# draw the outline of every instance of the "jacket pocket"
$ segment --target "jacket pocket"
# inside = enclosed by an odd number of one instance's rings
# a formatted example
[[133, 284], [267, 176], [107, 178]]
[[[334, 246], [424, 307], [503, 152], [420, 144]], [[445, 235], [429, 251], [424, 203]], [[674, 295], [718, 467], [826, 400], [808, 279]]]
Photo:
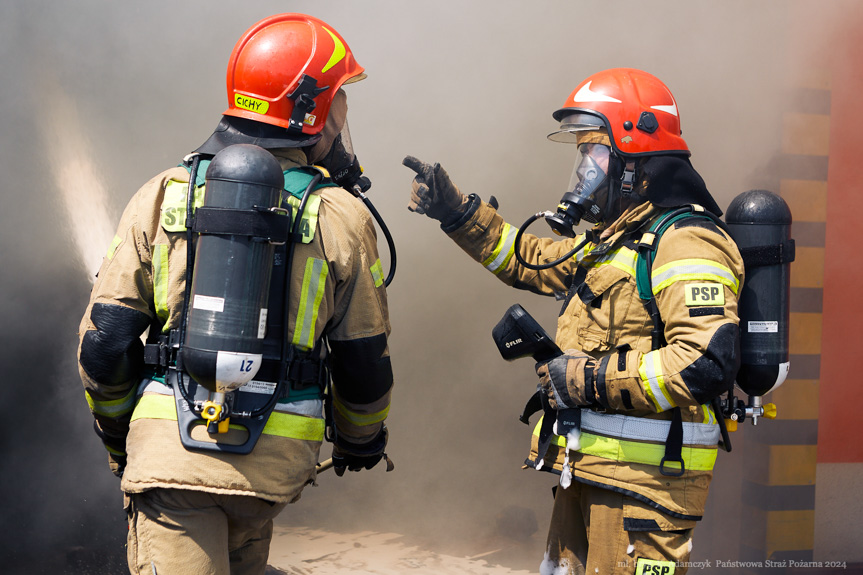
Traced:
[[626, 272], [608, 264], [589, 271], [584, 282], [575, 289], [581, 308], [578, 314], [578, 343], [581, 350], [590, 353], [603, 353], [615, 347], [633, 299], [637, 297], [634, 279]]

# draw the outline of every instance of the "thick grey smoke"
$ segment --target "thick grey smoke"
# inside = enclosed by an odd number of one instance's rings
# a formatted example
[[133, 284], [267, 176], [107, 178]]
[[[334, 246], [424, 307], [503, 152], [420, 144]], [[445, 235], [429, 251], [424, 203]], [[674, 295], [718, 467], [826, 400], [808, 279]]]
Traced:
[[[465, 554], [484, 553], [486, 542], [501, 535], [498, 518], [520, 513], [539, 524], [539, 531], [497, 557], [516, 567], [535, 568], [542, 551], [554, 477], [519, 470], [528, 446], [528, 429], [515, 420], [536, 381], [530, 361], [507, 364], [496, 353], [489, 331], [510, 304], [519, 301], [552, 331], [559, 304], [505, 287], [466, 257], [428, 220], [405, 210], [411, 173], [399, 164], [406, 153], [443, 164], [462, 191], [500, 199], [502, 214], [516, 226], [536, 211], [555, 207], [571, 170], [572, 149], [544, 139], [555, 127], [551, 114], [583, 77], [607, 67], [639, 67], [662, 78], [676, 95], [693, 161], [723, 208], [738, 193], [756, 187], [776, 188], [777, 175], [765, 170], [777, 152], [784, 65], [785, 0], [694, 3], [685, 0], [527, 3], [513, 0], [399, 2], [394, 0], [219, 3], [202, 1], [129, 3], [100, 0], [60, 3], [37, 0], [0, 6], [0, 59], [3, 68], [0, 155], [4, 183], [0, 252], [2, 283], [4, 391], [0, 411], [2, 429], [0, 564], [15, 566], [11, 572], [54, 572], [99, 554], [110, 565], [121, 565], [125, 530], [119, 490], [93, 433], [75, 365], [76, 327], [86, 303], [93, 263], [82, 264], [74, 242], [81, 218], [114, 219], [140, 184], [180, 159], [207, 137], [225, 106], [224, 68], [234, 42], [256, 19], [285, 10], [308, 11], [340, 30], [370, 77], [347, 88], [354, 145], [373, 184], [371, 196], [398, 241], [399, 270], [390, 289], [391, 349], [397, 383], [389, 424], [395, 473], [376, 470], [341, 478], [326, 474], [279, 521], [344, 530], [394, 531]], [[733, 474], [739, 468], [741, 452], [721, 457], [709, 517], [696, 536], [696, 555], [712, 552], [740, 500]], [[62, 197], [81, 183], [80, 208], [70, 223]], [[77, 173], [57, 168], [72, 158]], [[107, 191], [104, 200], [93, 200], [96, 188]]]

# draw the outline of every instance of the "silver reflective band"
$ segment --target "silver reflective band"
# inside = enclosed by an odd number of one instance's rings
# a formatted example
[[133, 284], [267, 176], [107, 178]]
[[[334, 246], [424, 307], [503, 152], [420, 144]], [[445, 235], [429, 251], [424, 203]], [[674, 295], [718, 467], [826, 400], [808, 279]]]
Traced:
[[499, 273], [509, 261], [513, 253], [514, 240], [519, 230], [509, 224], [505, 223], [502, 230], [501, 236], [495, 248], [490, 257], [483, 262], [483, 265], [490, 271], [495, 274]]
[[[285, 403], [277, 403], [274, 410], [281, 413], [285, 413], [315, 418], [323, 418], [323, 407], [322, 400], [318, 399], [308, 399]], [[171, 387], [157, 380], [144, 378], [139, 386], [137, 394], [139, 398], [145, 393], [155, 393], [161, 395], [174, 396], [173, 391]], [[272, 383], [274, 389], [276, 384]]]
[[[584, 409], [582, 413], [581, 430], [621, 439], [658, 442], [665, 442], [671, 425], [670, 421], [657, 420], [626, 416], [619, 414], [602, 414]], [[719, 425], [687, 422], [683, 422], [683, 445], [703, 445], [714, 446], [718, 444], [720, 433]]]
[[167, 384], [154, 379], [144, 378], [139, 385], [137, 392], [139, 397], [145, 393], [156, 393], [162, 395], [173, 395], [172, 388]]

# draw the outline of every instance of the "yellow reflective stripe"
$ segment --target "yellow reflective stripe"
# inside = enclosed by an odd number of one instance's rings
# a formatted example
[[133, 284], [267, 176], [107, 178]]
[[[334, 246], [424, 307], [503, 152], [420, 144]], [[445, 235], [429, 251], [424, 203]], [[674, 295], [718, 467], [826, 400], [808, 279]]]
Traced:
[[115, 417], [127, 413], [133, 409], [135, 400], [136, 388], [134, 385], [125, 397], [119, 399], [106, 401], [98, 401], [93, 399], [88, 392], [85, 391], [85, 396], [92, 413], [109, 417]]
[[135, 421], [139, 419], [152, 419], [177, 420], [176, 411], [176, 404], [173, 395], [151, 394], [146, 394], [141, 396], [132, 414], [131, 421]]
[[[566, 446], [566, 438], [562, 436], [554, 434], [552, 436], [551, 443], [563, 448]], [[540, 431], [544, 415], [540, 417], [535, 426], [533, 431], [533, 435], [538, 438], [540, 434]]]
[[599, 259], [591, 265], [597, 267], [609, 265], [625, 272], [632, 276], [636, 275], [635, 269], [638, 253], [634, 250], [622, 246], [622, 247]]
[[321, 26], [332, 38], [334, 42], [334, 46], [333, 53], [324, 67], [320, 73], [324, 73], [344, 58], [346, 54], [346, 48], [340, 39], [331, 31], [327, 27]]
[[112, 259], [114, 255], [117, 248], [122, 241], [122, 239], [119, 235], [115, 235], [108, 249], [106, 257], [110, 260]]
[[320, 259], [309, 257], [306, 263], [297, 317], [292, 340], [292, 344], [307, 350], [314, 346], [315, 326], [326, 283], [326, 278], [328, 274], [328, 266], [326, 261]]
[[[273, 411], [270, 416], [263, 430], [264, 434], [295, 439], [317, 441], [323, 441], [325, 423], [323, 419], [303, 416], [293, 414]], [[140, 399], [130, 421], [135, 421], [139, 419], [159, 419], [176, 421], [176, 404], [173, 396], [157, 394], [144, 394]], [[233, 424], [229, 427], [236, 429], [243, 429], [242, 426]]]
[[[161, 208], [160, 222], [163, 228], [169, 232], [181, 232], [186, 231], [185, 225], [187, 202], [188, 189], [189, 185], [188, 182], [181, 182], [174, 180], [170, 180], [166, 183], [164, 196]], [[193, 209], [202, 206], [204, 199], [204, 186], [200, 186], [195, 189], [193, 204]]]
[[[311, 193], [304, 208], [303, 215], [299, 230], [302, 237], [302, 244], [308, 244], [313, 240], [315, 233], [321, 201], [320, 195], [316, 193]], [[283, 197], [294, 209], [294, 214], [298, 209], [302, 201], [288, 192], [284, 192]]]
[[381, 260], [377, 259], [376, 261], [370, 268], [374, 281], [375, 287], [380, 287], [384, 282], [383, 272]]
[[157, 316], [164, 326], [166, 325], [169, 316], [168, 303], [168, 245], [154, 244], [152, 254], [152, 268], [154, 291], [154, 303]]
[[672, 284], [679, 281], [709, 281], [722, 283], [730, 288], [733, 293], [738, 294], [739, 280], [729, 268], [712, 260], [700, 259], [685, 259], [673, 261], [654, 270], [651, 275], [652, 290], [655, 295]]
[[[616, 439], [582, 432], [580, 438], [581, 446], [578, 452], [620, 462], [635, 463], [658, 466], [665, 455], [665, 445]], [[691, 447], [683, 446], [682, 455], [686, 469], [692, 471], [708, 471], [713, 469], [718, 451], [716, 447]]]
[[671, 409], [676, 406], [669, 393], [666, 387], [659, 350], [643, 354], [639, 367], [639, 372], [645, 392], [653, 403], [657, 412], [661, 412]]
[[[638, 463], [659, 466], [665, 454], [665, 445], [661, 443], [651, 443], [636, 441], [631, 441], [598, 435], [582, 431], [580, 435], [580, 446], [578, 452], [611, 460], [630, 463]], [[716, 447], [695, 447], [683, 446], [682, 453], [685, 465], [687, 470], [709, 471], [713, 469], [718, 451]], [[566, 438], [555, 434], [552, 439], [552, 443], [562, 448], [566, 448]], [[538, 437], [540, 432], [542, 417], [533, 430], [533, 435]]]
[[106, 450], [111, 454], [118, 456], [123, 457], [127, 455], [125, 452], [118, 450], [112, 448], [108, 446], [103, 444]]
[[273, 411], [270, 416], [267, 423], [264, 428], [263, 433], [265, 434], [296, 439], [312, 441], [323, 441], [324, 436], [325, 424], [324, 420], [320, 418], [308, 417], [293, 414]]
[[481, 264], [497, 276], [506, 266], [514, 254], [514, 245], [515, 237], [519, 230], [507, 223], [504, 223], [499, 240], [491, 254]]
[[[575, 253], [573, 257], [577, 262], [581, 262], [597, 245], [593, 243], [589, 243]], [[585, 238], [585, 234], [581, 234], [575, 238], [574, 243], [575, 244], [581, 243]]]
[[363, 426], [370, 425], [384, 421], [388, 414], [389, 406], [378, 412], [370, 414], [359, 414], [349, 409], [337, 400], [333, 402], [338, 412], [350, 423], [357, 426]]
[[704, 416], [703, 423], [706, 424], [713, 424], [717, 423], [713, 410], [711, 405], [707, 404], [703, 404], [702, 407], [704, 412]]

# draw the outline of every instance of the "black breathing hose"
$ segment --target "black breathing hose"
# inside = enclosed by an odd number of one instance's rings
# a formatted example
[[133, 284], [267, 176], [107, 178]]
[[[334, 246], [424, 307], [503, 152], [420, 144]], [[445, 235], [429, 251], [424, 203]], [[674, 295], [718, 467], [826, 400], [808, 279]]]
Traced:
[[390, 268], [387, 277], [384, 281], [384, 285], [388, 288], [395, 274], [397, 260], [394, 242], [390, 232], [384, 221], [372, 203], [361, 189], [357, 185], [353, 191], [363, 202], [369, 210], [379, 225], [386, 239], [390, 256]]
[[[190, 177], [187, 195], [187, 206], [185, 223], [186, 229], [186, 251], [187, 259], [186, 263], [184, 297], [182, 321], [180, 323], [180, 329], [178, 345], [181, 351], [185, 340], [192, 285], [192, 270], [194, 262], [194, 234], [193, 230], [194, 212], [194, 200], [197, 176], [200, 162], [200, 154], [195, 153], [190, 168]], [[177, 357], [177, 379], [180, 392], [190, 409], [195, 409], [195, 399], [189, 393], [183, 380], [184, 371], [182, 364], [182, 352]]]
[[520, 253], [520, 247], [521, 239], [526, 228], [539, 218], [554, 215], [550, 212], [546, 211], [537, 213], [527, 219], [518, 231], [514, 240], [514, 253], [517, 260], [522, 266], [532, 270], [544, 270], [559, 265], [569, 259], [593, 239], [592, 233], [588, 232], [585, 233], [585, 239], [579, 243], [570, 251], [557, 260], [544, 264], [540, 264], [536, 265], [526, 262]]

